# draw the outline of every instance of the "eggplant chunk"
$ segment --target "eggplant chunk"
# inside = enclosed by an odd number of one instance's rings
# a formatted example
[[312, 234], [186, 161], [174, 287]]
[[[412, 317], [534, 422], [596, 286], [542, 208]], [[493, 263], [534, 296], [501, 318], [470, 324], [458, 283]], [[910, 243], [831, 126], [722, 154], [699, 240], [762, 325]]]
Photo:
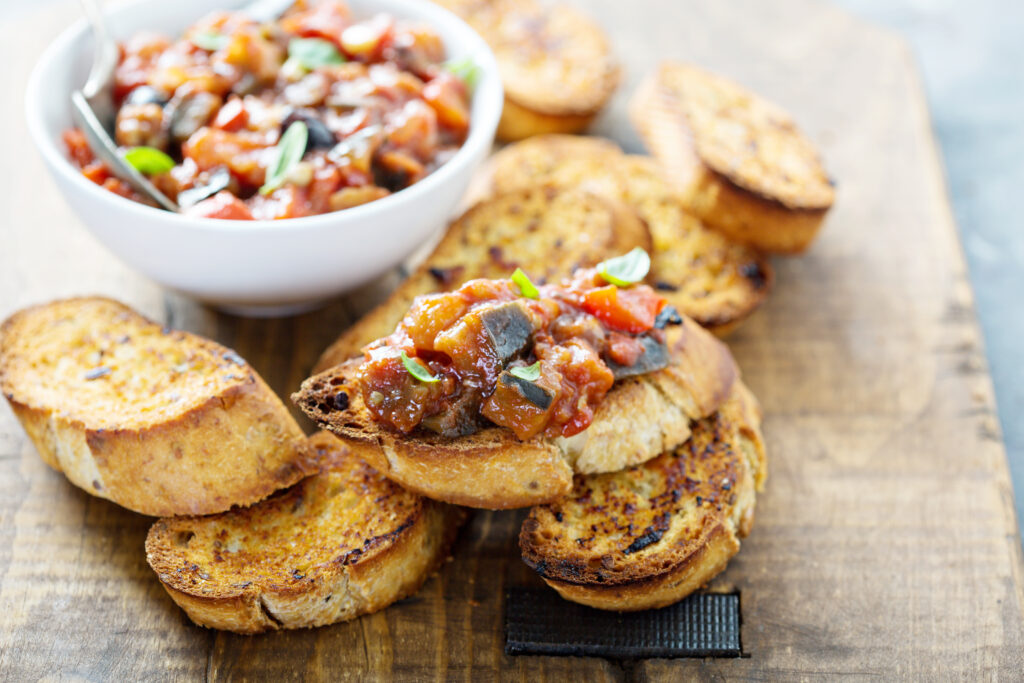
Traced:
[[227, 189], [231, 183], [231, 175], [226, 167], [221, 166], [208, 173], [205, 182], [179, 192], [177, 202], [181, 207], [186, 208], [212, 196], [222, 190]]
[[299, 109], [291, 111], [282, 122], [281, 127], [282, 135], [293, 122], [300, 121], [306, 124], [308, 132], [306, 151], [322, 148], [327, 149], [333, 148], [338, 142], [334, 134], [317, 115], [315, 111]]
[[176, 95], [167, 105], [164, 113], [165, 119], [169, 122], [168, 127], [172, 142], [181, 145], [198, 130], [212, 120], [223, 103], [222, 99], [218, 96], [204, 91], [195, 91], [180, 95]]
[[500, 304], [483, 310], [480, 314], [482, 325], [490, 340], [495, 354], [503, 367], [525, 350], [529, 344], [533, 331], [533, 325], [527, 313], [518, 302], [513, 301]]
[[545, 411], [549, 409], [553, 400], [553, 394], [536, 383], [516, 376], [505, 370], [500, 376], [499, 382], [506, 387], [515, 391], [524, 399], [541, 410]]
[[633, 365], [629, 366], [619, 365], [611, 361], [606, 361], [616, 381], [626, 378], [649, 373], [667, 367], [669, 359], [666, 346], [649, 336], [643, 336], [638, 338], [643, 346], [644, 351]]
[[520, 439], [530, 438], [543, 430], [548, 421], [555, 406], [555, 388], [549, 388], [541, 383], [524, 380], [506, 371], [501, 374], [493, 392], [482, 405], [481, 414], [495, 424], [512, 429]]
[[479, 411], [481, 399], [479, 390], [466, 387], [462, 392], [443, 412], [426, 417], [421, 422], [422, 427], [443, 436], [453, 438], [470, 434], [478, 430], [479, 426]]
[[684, 322], [678, 311], [673, 306], [667, 305], [658, 314], [653, 325], [657, 329], [662, 329], [669, 325], [680, 325]]

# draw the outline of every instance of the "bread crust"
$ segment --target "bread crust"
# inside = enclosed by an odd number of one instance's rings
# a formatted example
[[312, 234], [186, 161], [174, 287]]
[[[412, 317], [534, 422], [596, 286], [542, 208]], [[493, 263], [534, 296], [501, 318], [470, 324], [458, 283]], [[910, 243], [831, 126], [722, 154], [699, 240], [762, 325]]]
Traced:
[[[309, 446], [319, 452], [326, 469], [283, 493], [246, 510], [236, 510], [211, 517], [159, 519], [152, 527], [146, 541], [147, 559], [170, 596], [198, 625], [244, 633], [322, 626], [374, 612], [417, 591], [445, 557], [465, 516], [461, 510], [418, 497], [384, 480], [367, 465], [358, 463], [337, 440], [322, 432], [309, 438]], [[368, 506], [375, 507], [374, 518], [352, 517], [344, 505], [323, 499], [340, 485], [344, 496], [344, 486], [355, 487], [355, 495], [368, 497]], [[234, 553], [228, 548], [237, 535], [250, 528], [257, 537], [260, 530], [279, 525], [294, 531], [296, 543], [273, 545], [243, 538]], [[334, 524], [344, 529], [375, 524], [373, 535], [346, 544], [344, 533], [339, 539]], [[316, 564], [299, 569], [291, 566], [316, 554]], [[326, 514], [335, 518], [319, 527], [315, 516]], [[340, 480], [325, 481], [333, 472], [341, 473]]]
[[477, 200], [540, 183], [582, 189], [630, 206], [647, 225], [652, 237], [651, 270], [648, 279], [672, 305], [718, 335], [724, 337], [761, 306], [770, 292], [774, 279], [773, 269], [767, 259], [753, 249], [730, 239], [704, 225], [683, 207], [683, 200], [664, 178], [664, 173], [655, 161], [648, 157], [624, 155], [617, 145], [603, 138], [546, 134], [506, 147], [490, 158], [471, 191]]
[[688, 207], [697, 215], [709, 217], [716, 229], [737, 242], [775, 253], [794, 255], [802, 253], [810, 246], [823, 224], [828, 208], [811, 209], [786, 207], [777, 201], [742, 187], [723, 175], [706, 167], [701, 167], [697, 172], [684, 199]]
[[360, 354], [363, 346], [394, 331], [416, 296], [454, 289], [470, 278], [507, 278], [519, 266], [536, 281], [558, 282], [578, 267], [592, 266], [606, 258], [624, 253], [637, 246], [650, 249], [650, 235], [645, 225], [629, 207], [577, 189], [535, 186], [515, 190], [477, 203], [455, 220], [431, 255], [382, 303], [347, 330], [324, 352], [313, 370], [321, 372]]
[[[672, 362], [668, 368], [616, 384], [596, 410], [592, 425], [572, 439], [535, 438], [520, 442], [511, 430], [493, 426], [467, 436], [450, 438], [422, 431], [403, 436], [377, 424], [364, 404], [357, 382], [363, 359], [353, 359], [308, 379], [291, 399], [320, 426], [340, 437], [353, 451], [400, 485], [434, 499], [465, 506], [493, 509], [516, 508], [556, 500], [570, 491], [573, 472], [608, 472], [641, 463], [688, 439], [691, 421], [712, 414], [731, 392], [739, 373], [727, 347], [694, 322], [685, 318], [683, 325], [666, 330]], [[346, 396], [339, 402], [336, 398], [340, 392]]]
[[730, 398], [715, 414], [695, 424], [692, 438], [678, 450], [621, 473], [575, 477], [573, 492], [562, 501], [532, 508], [520, 531], [522, 558], [565, 598], [601, 609], [631, 611], [661, 607], [676, 602], [703, 585], [724, 569], [753, 524], [755, 492], [763, 487], [766, 475], [766, 457], [759, 429], [760, 408], [745, 386], [737, 382]]
[[[786, 112], [730, 81], [688, 65], [665, 63], [639, 87], [630, 104], [630, 117], [649, 148], [671, 174], [687, 207], [705, 222], [735, 240], [772, 253], [800, 253], [810, 245], [834, 199], [832, 183], [822, 167], [816, 151]], [[727, 123], [741, 128], [745, 136], [742, 141], [718, 132], [718, 128]]]
[[511, 141], [546, 133], [572, 133], [582, 131], [610, 99], [620, 81], [621, 69], [612, 55], [611, 45], [604, 31], [586, 15], [567, 5], [546, 6], [532, 0], [437, 0], [441, 4], [460, 16], [480, 34], [493, 50], [501, 72], [506, 98], [497, 136], [500, 140]]
[[[285, 406], [259, 376], [233, 352], [210, 341], [181, 332], [159, 331], [168, 344], [200, 349], [209, 358], [222, 360], [235, 379], [214, 384], [216, 392], [196, 398], [181, 410], [152, 422], [126, 413], [120, 422], [116, 413], [101, 424], [68, 406], [56, 405], [35, 389], [36, 380], [25, 369], [34, 362], [26, 347], [28, 330], [48, 329], [48, 317], [91, 319], [91, 331], [103, 330], [127, 336], [160, 328], [116, 301], [98, 298], [79, 298], [33, 307], [16, 313], [0, 327], [0, 387], [43, 460], [83, 490], [137, 512], [150, 515], [208, 514], [255, 502], [305, 477], [314, 466], [288, 445], [304, 436]], [[77, 391], [74, 382], [63, 387], [72, 401]], [[119, 398], [126, 411], [132, 410], [131, 396]]]
[[572, 134], [584, 131], [592, 123], [598, 111], [580, 114], [552, 114], [535, 111], [519, 104], [510, 97], [506, 95], [496, 134], [497, 139], [506, 142], [514, 142], [534, 136], [550, 134]]

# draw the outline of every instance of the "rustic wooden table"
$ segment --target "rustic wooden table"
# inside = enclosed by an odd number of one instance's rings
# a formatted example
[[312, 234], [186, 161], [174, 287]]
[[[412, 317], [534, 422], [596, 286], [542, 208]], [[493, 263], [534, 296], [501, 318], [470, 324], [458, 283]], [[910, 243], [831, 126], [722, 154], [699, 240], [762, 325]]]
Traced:
[[[745, 659], [614, 662], [601, 659], [505, 656], [502, 649], [503, 587], [538, 583], [518, 559], [514, 539], [521, 513], [478, 513], [455, 546], [453, 560], [412, 599], [355, 622], [309, 631], [242, 637], [195, 628], [170, 601], [144, 562], [142, 543], [150, 520], [84, 494], [42, 464], [6, 406], [0, 407], [0, 672], [13, 679], [286, 678], [362, 678], [674, 679], [680, 676], [811, 679], [843, 673], [890, 678], [1016, 678], [1024, 671], [1024, 570], [1004, 452], [968, 285], [920, 84], [908, 50], [898, 38], [812, 0], [659, 3], [594, 0], [587, 4], [611, 31], [627, 69], [627, 83], [597, 128], [635, 150], [639, 142], [624, 120], [625, 97], [660, 57], [691, 59], [728, 74], [789, 107], [820, 146], [839, 185], [839, 200], [812, 252], [799, 259], [779, 261], [777, 288], [767, 305], [730, 340], [745, 377], [764, 405], [771, 474], [752, 536], [713, 588], [741, 592]], [[0, 317], [26, 304], [74, 294], [100, 293], [118, 297], [154, 317], [236, 347], [282, 395], [298, 385], [325, 344], [396, 279], [390, 277], [321, 311], [289, 319], [258, 321], [221, 315], [160, 289], [115, 261], [88, 235], [58, 197], [27, 137], [20, 103], [29, 67], [42, 49], [79, 12], [69, 3], [0, 26], [0, 91], [10, 93], [0, 116], [3, 158], [0, 164]]]

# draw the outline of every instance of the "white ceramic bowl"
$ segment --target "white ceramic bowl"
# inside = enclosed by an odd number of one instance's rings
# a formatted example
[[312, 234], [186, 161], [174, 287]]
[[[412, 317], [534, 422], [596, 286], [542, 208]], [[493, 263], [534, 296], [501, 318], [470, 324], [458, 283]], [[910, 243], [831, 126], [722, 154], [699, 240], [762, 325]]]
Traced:
[[[26, 94], [26, 111], [30, 133], [66, 200], [94, 235], [123, 261], [167, 287], [221, 307], [257, 314], [270, 315], [302, 309], [375, 278], [402, 261], [446, 224], [478, 165], [490, 150], [502, 107], [503, 93], [495, 58], [481, 38], [455, 15], [425, 0], [346, 0], [357, 18], [379, 12], [426, 22], [440, 34], [452, 59], [471, 56], [480, 69], [472, 100], [471, 127], [466, 143], [449, 161], [421, 181], [386, 198], [338, 212], [294, 219], [252, 222], [193, 218], [158, 210], [120, 197], [87, 180], [70, 162], [60, 134], [72, 124], [69, 94], [84, 83], [92, 58], [92, 36], [83, 20], [68, 29], [48, 48], [33, 71]], [[241, 0], [136, 0], [107, 10], [109, 27], [116, 40], [140, 30], [155, 30], [174, 37], [212, 9], [241, 6]]]

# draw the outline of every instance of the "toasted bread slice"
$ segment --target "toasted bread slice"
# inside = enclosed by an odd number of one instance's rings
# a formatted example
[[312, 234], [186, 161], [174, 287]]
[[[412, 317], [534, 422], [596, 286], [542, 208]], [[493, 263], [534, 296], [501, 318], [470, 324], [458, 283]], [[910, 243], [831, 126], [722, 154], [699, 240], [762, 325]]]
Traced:
[[797, 253], [809, 247], [834, 199], [833, 186], [812, 143], [799, 130], [789, 114], [733, 82], [689, 65], [665, 63], [640, 86], [630, 105], [630, 116], [650, 151], [659, 159], [680, 189], [687, 208], [707, 224], [739, 242], [770, 252]]
[[497, 133], [499, 139], [509, 141], [544, 133], [573, 133], [585, 128], [611, 97], [619, 82], [620, 68], [612, 56], [611, 46], [604, 31], [582, 12], [565, 5], [545, 6], [533, 0], [437, 0], [440, 4], [458, 14], [476, 29], [493, 50], [499, 66], [505, 91], [505, 106]]
[[630, 205], [649, 227], [653, 243], [651, 272], [648, 279], [673, 306], [720, 336], [728, 333], [760, 306], [771, 288], [773, 273], [768, 261], [751, 248], [734, 242], [722, 234], [705, 227], [700, 221], [683, 209], [679, 194], [669, 186], [656, 162], [647, 157], [627, 156], [611, 141], [593, 137], [552, 135], [535, 137], [505, 148], [492, 157], [473, 190], [475, 198], [480, 198], [538, 184], [579, 188]]
[[100, 298], [77, 298], [34, 307], [16, 313], [0, 327], [0, 388], [45, 462], [66, 475], [75, 486], [137, 512], [150, 515], [207, 514], [255, 502], [305, 477], [312, 466], [288, 444], [304, 435], [280, 400], [244, 360], [228, 348], [187, 333], [164, 329], [117, 302]]
[[166, 518], [155, 521], [146, 540], [147, 560], [172, 598], [198, 625], [244, 633], [318, 626], [344, 621], [379, 610], [417, 591], [446, 555], [465, 514], [456, 508], [427, 500], [397, 486], [351, 454], [334, 437], [322, 432], [295, 447], [312, 452], [324, 469], [290, 489], [253, 506], [211, 516]]
[[561, 501], [533, 508], [521, 528], [520, 543], [523, 560], [566, 599], [602, 609], [632, 611], [661, 607], [680, 600], [723, 570], [753, 525], [756, 491], [762, 489], [766, 474], [765, 448], [759, 429], [761, 412], [754, 397], [737, 381], [732, 395], [715, 414], [694, 424], [692, 438], [677, 449], [637, 467], [618, 473], [576, 477], [571, 495]]
[[538, 135], [551, 134], [572, 134], [582, 132], [590, 126], [599, 111], [580, 114], [552, 114], [535, 111], [520, 104], [506, 93], [501, 116], [496, 132], [496, 138], [501, 141], [512, 142]]
[[491, 427], [463, 437], [449, 438], [422, 431], [403, 436], [378, 425], [365, 405], [357, 385], [362, 359], [354, 359], [306, 380], [292, 399], [318, 424], [341, 438], [355, 453], [400, 485], [434, 499], [471, 507], [498, 509], [522, 507], [557, 499], [570, 491], [573, 472], [610, 472], [641, 463], [687, 440], [691, 421], [712, 414], [729, 395], [738, 372], [727, 347], [694, 322], [685, 318], [682, 325], [667, 329], [667, 343], [672, 360], [668, 368], [616, 383], [596, 410], [591, 426], [571, 439], [535, 437], [521, 442], [510, 429]]
[[402, 319], [416, 296], [453, 289], [472, 278], [506, 278], [519, 266], [536, 281], [558, 281], [579, 267], [592, 266], [606, 258], [623, 253], [637, 246], [650, 248], [650, 238], [646, 227], [629, 208], [580, 191], [547, 187], [531, 187], [489, 200], [473, 207], [454, 222], [432, 254], [388, 299], [341, 335], [324, 353], [314, 371], [320, 372], [358, 355], [365, 344], [391, 333]]
[[627, 155], [619, 167], [625, 179], [623, 185], [624, 201], [635, 209], [648, 225], [653, 239], [652, 263], [648, 281], [673, 305], [719, 336], [726, 336], [762, 305], [770, 291], [775, 277], [769, 261], [752, 249], [708, 228], [696, 217], [682, 208], [678, 196], [668, 187], [657, 164], [651, 158]]

